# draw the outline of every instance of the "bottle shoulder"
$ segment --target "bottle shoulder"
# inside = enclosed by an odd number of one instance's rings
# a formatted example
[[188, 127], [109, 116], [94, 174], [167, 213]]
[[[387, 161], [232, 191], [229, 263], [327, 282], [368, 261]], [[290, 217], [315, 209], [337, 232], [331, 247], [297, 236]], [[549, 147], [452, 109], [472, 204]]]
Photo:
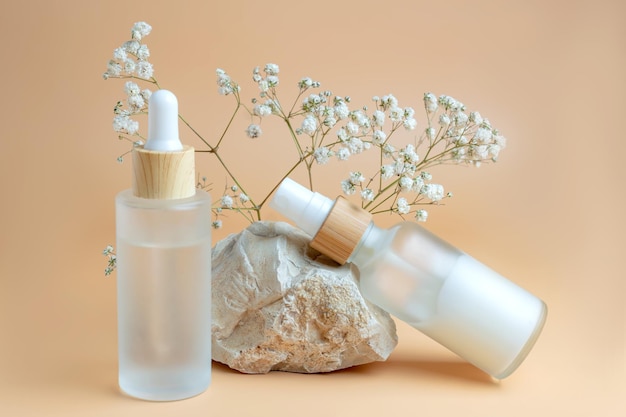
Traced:
[[135, 196], [132, 189], [127, 189], [120, 192], [116, 195], [116, 204], [135, 208], [152, 209], [168, 208], [171, 207], [189, 208], [206, 205], [211, 206], [211, 198], [209, 194], [203, 190], [196, 190], [196, 193], [191, 197], [176, 199], [148, 199]]

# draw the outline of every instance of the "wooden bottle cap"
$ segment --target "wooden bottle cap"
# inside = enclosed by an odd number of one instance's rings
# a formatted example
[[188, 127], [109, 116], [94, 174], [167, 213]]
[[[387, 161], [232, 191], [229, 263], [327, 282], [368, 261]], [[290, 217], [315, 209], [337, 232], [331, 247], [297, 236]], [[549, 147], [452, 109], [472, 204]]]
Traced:
[[178, 199], [192, 197], [195, 193], [195, 167], [194, 148], [184, 145], [182, 151], [158, 151], [146, 150], [141, 147], [134, 148], [132, 152], [133, 168], [132, 190], [136, 197], [151, 199]]
[[340, 264], [344, 264], [348, 259], [352, 253], [371, 222], [372, 214], [357, 206], [350, 203], [343, 197], [339, 196], [331, 209], [329, 214], [310, 244], [311, 247], [328, 256]]

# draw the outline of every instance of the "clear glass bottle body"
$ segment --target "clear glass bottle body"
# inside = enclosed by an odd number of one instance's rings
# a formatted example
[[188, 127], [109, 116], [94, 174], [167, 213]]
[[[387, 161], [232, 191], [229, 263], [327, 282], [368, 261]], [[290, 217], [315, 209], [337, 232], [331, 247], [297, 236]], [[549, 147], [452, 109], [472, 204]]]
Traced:
[[546, 317], [546, 306], [541, 300], [459, 250], [446, 243], [417, 224], [405, 222], [385, 231], [371, 223], [348, 261], [354, 263], [360, 270], [360, 288], [365, 297], [398, 318], [406, 322], [495, 378], [504, 378], [514, 371], [528, 354], [540, 332]]
[[116, 203], [119, 387], [128, 395], [146, 400], [165, 401], [184, 399], [201, 393], [209, 386], [211, 377], [211, 209], [210, 195], [200, 190], [191, 198], [166, 200], [136, 198], [129, 189], [118, 194]]

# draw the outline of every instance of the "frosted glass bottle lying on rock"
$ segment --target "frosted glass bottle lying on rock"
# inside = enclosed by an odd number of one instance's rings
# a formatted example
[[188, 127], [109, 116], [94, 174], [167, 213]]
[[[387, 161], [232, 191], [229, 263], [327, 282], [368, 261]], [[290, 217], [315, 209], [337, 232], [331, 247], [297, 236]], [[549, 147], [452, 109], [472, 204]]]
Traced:
[[341, 264], [349, 262], [357, 266], [360, 273], [360, 289], [364, 297], [422, 332], [495, 378], [502, 379], [509, 375], [519, 366], [531, 349], [539, 335], [545, 321], [547, 309], [542, 301], [461, 251], [453, 247], [415, 223], [403, 222], [385, 231], [374, 224], [368, 212], [351, 204], [341, 197], [333, 201], [286, 178], [279, 187], [270, 205], [297, 225], [312, 237], [311, 246]]
[[195, 188], [194, 148], [180, 144], [178, 137], [178, 108], [176, 97], [168, 91], [160, 90], [152, 94], [149, 103], [149, 131], [146, 146], [133, 148], [133, 187], [117, 195], [116, 204], [119, 379], [120, 390], [131, 396], [146, 400], [165, 401], [184, 399], [201, 393], [209, 386], [211, 376], [211, 203], [209, 194]]

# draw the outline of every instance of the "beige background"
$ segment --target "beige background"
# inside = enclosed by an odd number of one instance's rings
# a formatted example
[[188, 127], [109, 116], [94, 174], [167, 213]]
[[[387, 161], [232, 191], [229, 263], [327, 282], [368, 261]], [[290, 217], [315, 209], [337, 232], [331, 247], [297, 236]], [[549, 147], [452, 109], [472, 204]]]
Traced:
[[[390, 1], [171, 1], [34, 1], [4, 2], [0, 15], [2, 99], [0, 103], [0, 188], [4, 194], [0, 211], [0, 406], [1, 416], [320, 415], [526, 416], [530, 415], [623, 416], [625, 384], [625, 319], [623, 181], [626, 46], [625, 3], [620, 1]], [[256, 88], [248, 81], [252, 67], [274, 61], [281, 66], [281, 88], [289, 96], [297, 79], [308, 74], [339, 95], [351, 95], [356, 103], [368, 103], [371, 96], [394, 93], [402, 104], [419, 108], [424, 91], [455, 96], [491, 119], [510, 141], [498, 164], [474, 169], [448, 167], [432, 172], [456, 196], [445, 206], [433, 209], [427, 227], [546, 300], [551, 312], [543, 335], [523, 366], [509, 378], [497, 384], [413, 330], [399, 323], [400, 344], [388, 361], [325, 375], [272, 374], [248, 377], [214, 363], [212, 387], [198, 398], [161, 405], [128, 399], [117, 392], [115, 278], [103, 278], [102, 246], [114, 241], [114, 195], [130, 185], [129, 164], [118, 165], [114, 159], [127, 148], [111, 132], [112, 105], [123, 96], [122, 82], [100, 78], [111, 52], [128, 37], [129, 28], [137, 20], [146, 20], [155, 28], [147, 40], [159, 82], [179, 96], [182, 113], [210, 139], [221, 131], [232, 102], [216, 94], [214, 68], [224, 67], [250, 91]], [[252, 142], [234, 133], [223, 150], [234, 168], [260, 193], [279, 178], [276, 167], [293, 156], [287, 138], [276, 132]], [[347, 168], [336, 162], [321, 172], [325, 192], [334, 193]], [[224, 176], [210, 157], [200, 156], [197, 167], [221, 189]], [[232, 218], [215, 240], [245, 225]]]

